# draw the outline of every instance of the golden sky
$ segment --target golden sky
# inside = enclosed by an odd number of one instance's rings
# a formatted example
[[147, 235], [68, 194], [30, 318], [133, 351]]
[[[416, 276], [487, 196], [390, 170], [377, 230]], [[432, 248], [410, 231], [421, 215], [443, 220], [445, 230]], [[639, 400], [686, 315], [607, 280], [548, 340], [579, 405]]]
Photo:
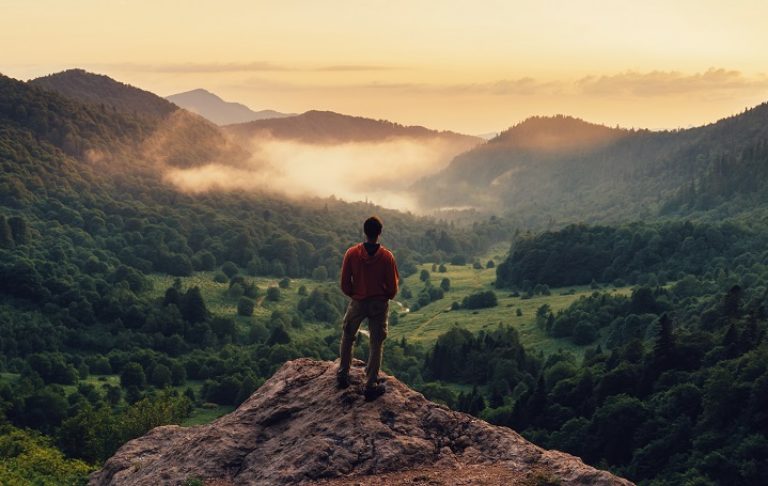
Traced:
[[97, 0], [0, 0], [0, 73], [25, 79], [79, 66], [164, 95], [203, 87], [231, 101], [240, 101], [257, 110], [269, 108], [289, 112], [323, 109], [475, 134], [501, 130], [531, 115], [565, 113], [601, 123], [631, 127], [671, 128], [702, 124], [740, 111], [768, 99], [768, 2], [755, 0], [533, 1], [315, 0], [245, 1]]

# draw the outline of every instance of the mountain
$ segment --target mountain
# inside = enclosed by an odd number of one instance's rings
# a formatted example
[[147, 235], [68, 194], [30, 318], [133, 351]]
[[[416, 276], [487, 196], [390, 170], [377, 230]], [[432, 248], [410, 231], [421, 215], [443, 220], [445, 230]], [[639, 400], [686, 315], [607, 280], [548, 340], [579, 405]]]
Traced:
[[105, 110], [106, 116], [114, 116], [118, 119], [125, 119], [127, 123], [139, 124], [142, 128], [130, 138], [140, 149], [139, 158], [158, 166], [192, 167], [216, 161], [230, 165], [236, 165], [249, 157], [245, 151], [228, 140], [217, 126], [200, 116], [189, 112], [152, 93], [120, 82], [106, 76], [90, 73], [80, 69], [74, 69], [32, 80], [28, 84], [80, 102], [94, 109]]
[[122, 112], [143, 114], [163, 118], [178, 109], [171, 103], [152, 93], [114, 80], [107, 76], [90, 73], [80, 69], [72, 69], [28, 81], [31, 85], [59, 93], [65, 96], [88, 103], [108, 105]]
[[[510, 213], [526, 224], [539, 225], [548, 221], [617, 221], [622, 219], [657, 217], [662, 213], [689, 214], [698, 210], [715, 208], [719, 204], [743, 193], [750, 178], [747, 174], [767, 164], [763, 151], [768, 135], [768, 104], [763, 104], [741, 114], [705, 126], [684, 130], [654, 132], [647, 130], [630, 130], [607, 127], [564, 116], [532, 118], [512, 127], [487, 143], [458, 156], [443, 170], [418, 182], [413, 188], [425, 206], [470, 206]], [[727, 189], [714, 183], [712, 175], [728, 174], [735, 180]], [[700, 201], [681, 197], [694, 192]], [[700, 205], [701, 200], [710, 201], [710, 208]], [[752, 201], [751, 205], [764, 203]]]
[[295, 115], [277, 112], [273, 110], [266, 110], [254, 111], [240, 103], [225, 101], [218, 96], [204, 89], [196, 89], [189, 91], [168, 96], [166, 99], [185, 109], [198, 114], [218, 125], [224, 125], [248, 122], [258, 120], [289, 117]]
[[181, 484], [193, 478], [221, 485], [246, 484], [313, 484], [320, 481], [329, 485], [352, 484], [374, 480], [383, 484], [405, 484], [420, 478], [438, 475], [441, 484], [510, 484], [528, 481], [532, 484], [631, 485], [628, 481], [586, 465], [578, 458], [561, 452], [544, 450], [532, 444], [510, 429], [491, 425], [466, 414], [455, 412], [427, 400], [391, 376], [386, 376], [388, 392], [373, 402], [365, 402], [357, 387], [364, 379], [361, 361], [356, 361], [352, 370], [353, 386], [341, 391], [336, 388], [336, 366], [333, 362], [298, 359], [286, 363], [235, 411], [209, 424], [195, 427], [163, 426], [127, 443], [90, 478], [91, 486], [156, 484], [159, 478], [166, 484]]
[[226, 131], [240, 138], [274, 138], [314, 144], [331, 144], [355, 142], [377, 142], [399, 138], [405, 138], [417, 140], [438, 139], [456, 142], [468, 149], [483, 142], [480, 138], [447, 131], [434, 131], [421, 126], [405, 126], [388, 121], [345, 115], [329, 111], [319, 111], [311, 110], [300, 115], [285, 118], [255, 121], [247, 123], [225, 126]]
[[37, 159], [38, 166], [62, 153], [68, 156], [93, 160], [96, 153], [103, 154], [98, 158], [104, 158], [104, 154], [123, 152], [136, 145], [136, 141], [156, 126], [157, 117], [142, 117], [121, 113], [102, 103], [84, 103], [74, 98], [40, 87], [33, 83], [26, 83], [0, 75], [0, 126], [3, 132], [3, 137], [10, 145], [2, 147], [10, 151], [3, 151], [4, 161]]

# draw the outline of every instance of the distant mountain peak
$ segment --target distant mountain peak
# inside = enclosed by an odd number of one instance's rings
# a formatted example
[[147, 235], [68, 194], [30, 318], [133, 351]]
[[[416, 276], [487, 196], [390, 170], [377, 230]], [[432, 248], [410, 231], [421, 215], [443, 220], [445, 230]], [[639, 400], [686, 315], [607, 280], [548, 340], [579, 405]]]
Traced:
[[586, 465], [578, 458], [558, 451], [547, 451], [527, 441], [511, 429], [490, 424], [431, 402], [393, 377], [387, 377], [387, 393], [372, 402], [365, 402], [358, 388], [363, 379], [363, 362], [355, 361], [351, 375], [353, 386], [341, 391], [336, 386], [336, 366], [333, 362], [298, 359], [286, 363], [235, 411], [210, 424], [194, 427], [165, 426], [155, 428], [146, 435], [127, 443], [92, 476], [90, 484], [94, 486], [156, 484], [158, 477], [168, 484], [180, 484], [192, 476], [223, 485], [246, 484], [312, 484], [325, 479], [328, 485], [387, 478], [382, 484], [404, 484], [408, 478], [438, 470], [443, 476], [461, 480], [448, 484], [512, 484], [546, 474], [559, 484], [630, 485], [629, 481]]
[[172, 96], [178, 96], [189, 95], [202, 96], [210, 98], [214, 100], [225, 101], [221, 97], [205, 89], [201, 88], [197, 88], [195, 89], [169, 96], [168, 99]]
[[294, 115], [270, 110], [253, 111], [244, 104], [226, 101], [217, 95], [203, 88], [199, 88], [169, 96], [165, 98], [181, 107], [198, 114], [218, 125], [226, 125], [266, 119], [290, 117]]

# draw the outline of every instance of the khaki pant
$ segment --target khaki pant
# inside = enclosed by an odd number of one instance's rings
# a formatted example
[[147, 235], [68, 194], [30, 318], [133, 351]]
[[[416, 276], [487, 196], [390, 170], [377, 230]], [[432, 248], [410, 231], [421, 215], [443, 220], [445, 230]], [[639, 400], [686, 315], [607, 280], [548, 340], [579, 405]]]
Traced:
[[371, 385], [376, 382], [381, 365], [383, 350], [383, 343], [387, 336], [388, 328], [388, 313], [389, 303], [385, 300], [375, 300], [371, 299], [362, 301], [352, 300], [348, 306], [343, 321], [343, 334], [340, 349], [340, 372], [348, 372], [351, 364], [352, 350], [357, 333], [363, 320], [367, 318], [370, 336], [369, 345], [369, 355], [366, 368], [367, 380], [367, 385]]

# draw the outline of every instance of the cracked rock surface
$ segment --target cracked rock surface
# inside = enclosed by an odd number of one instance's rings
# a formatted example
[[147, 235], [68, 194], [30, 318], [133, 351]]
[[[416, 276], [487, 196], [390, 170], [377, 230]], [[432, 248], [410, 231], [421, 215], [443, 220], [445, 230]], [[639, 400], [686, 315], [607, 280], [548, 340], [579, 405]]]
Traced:
[[[360, 389], [364, 376], [361, 362], [355, 361], [351, 372], [352, 386], [344, 390], [336, 389], [336, 363], [306, 359], [297, 359], [286, 363], [236, 410], [207, 425], [191, 427], [163, 426], [125, 444], [90, 479], [90, 485], [177, 485], [191, 479], [203, 479], [207, 484], [226, 485], [232, 484], [275, 485], [300, 484], [366, 484], [366, 479], [383, 478], [418, 470], [447, 471], [438, 484], [459, 484], [484, 466], [509, 473], [509, 477], [530, 477], [532, 473], [568, 484], [601, 485], [628, 485], [633, 483], [586, 465], [578, 458], [561, 452], [544, 450], [532, 444], [510, 429], [493, 425], [429, 401], [392, 377], [387, 377], [387, 393], [372, 402], [364, 402]], [[462, 471], [453, 476], [450, 471]]]

